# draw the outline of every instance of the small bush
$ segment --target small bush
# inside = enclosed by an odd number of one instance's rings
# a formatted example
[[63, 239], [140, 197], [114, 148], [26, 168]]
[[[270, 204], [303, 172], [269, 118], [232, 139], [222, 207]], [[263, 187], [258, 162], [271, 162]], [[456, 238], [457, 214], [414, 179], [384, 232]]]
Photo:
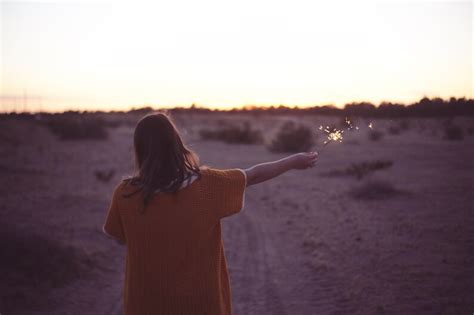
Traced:
[[380, 131], [376, 130], [371, 130], [368, 132], [368, 136], [369, 140], [374, 141], [378, 141], [382, 139], [384, 134]]
[[402, 193], [402, 192], [394, 187], [393, 184], [387, 181], [377, 180], [371, 180], [364, 183], [360, 186], [354, 189], [350, 193], [353, 198], [365, 200], [376, 200], [385, 199], [396, 196]]
[[388, 127], [387, 132], [392, 135], [398, 135], [401, 133], [409, 130], [411, 126], [410, 121], [406, 119], [400, 119], [392, 122], [390, 126]]
[[401, 131], [400, 128], [394, 125], [390, 125], [392, 126], [389, 126], [387, 131], [388, 131], [389, 134], [394, 135], [399, 135]]
[[463, 129], [458, 126], [454, 125], [449, 125], [445, 127], [444, 132], [444, 138], [448, 140], [455, 140], [453, 141], [459, 140], [463, 140], [464, 138], [464, 133]]
[[353, 164], [345, 171], [349, 175], [354, 176], [359, 180], [363, 178], [368, 175], [380, 170], [388, 169], [388, 168], [392, 167], [393, 163], [392, 161], [386, 160], [375, 160], [377, 161], [368, 162], [364, 162], [357, 164]]
[[260, 130], [253, 130], [250, 126], [250, 122], [245, 122], [242, 127], [236, 126], [227, 126], [214, 130], [208, 129], [204, 129], [200, 130], [200, 137], [205, 140], [213, 140], [222, 141], [228, 143], [253, 144], [262, 143], [262, 136]]
[[303, 125], [297, 125], [293, 122], [289, 121], [282, 125], [276, 136], [268, 147], [269, 150], [273, 152], [300, 152], [307, 151], [313, 146], [314, 142], [311, 129]]
[[115, 119], [116, 120], [109, 119], [111, 120], [105, 120], [104, 123], [105, 126], [111, 128], [117, 128], [125, 124], [125, 122], [121, 120]]
[[345, 169], [341, 170], [334, 170], [324, 174], [328, 176], [352, 176], [360, 180], [369, 175], [377, 171], [387, 169], [393, 166], [393, 162], [389, 160], [377, 160], [373, 161], [369, 161], [358, 163], [354, 163], [349, 167]]
[[399, 125], [400, 129], [405, 130], [409, 130], [410, 128], [410, 121], [408, 120], [401, 120], [399, 123]]
[[105, 183], [109, 182], [113, 177], [115, 174], [115, 170], [113, 169], [109, 169], [107, 170], [96, 170], [94, 173], [97, 179], [98, 180]]
[[45, 122], [46, 126], [55, 134], [62, 140], [84, 140], [82, 139], [101, 140], [106, 139], [108, 135], [105, 125], [103, 121], [99, 119], [83, 118], [56, 118]]
[[5, 314], [18, 314], [26, 308], [33, 308], [37, 311], [40, 306], [44, 304], [48, 294], [52, 289], [63, 287], [80, 278], [84, 277], [96, 263], [81, 250], [61, 244], [60, 242], [37, 235], [28, 234], [28, 232], [9, 225], [4, 225], [0, 230], [0, 247], [2, 251], [2, 259], [0, 259], [0, 273], [2, 277], [0, 284], [0, 306]]
[[424, 132], [427, 128], [426, 124], [421, 121], [418, 124], [418, 129], [420, 133]]

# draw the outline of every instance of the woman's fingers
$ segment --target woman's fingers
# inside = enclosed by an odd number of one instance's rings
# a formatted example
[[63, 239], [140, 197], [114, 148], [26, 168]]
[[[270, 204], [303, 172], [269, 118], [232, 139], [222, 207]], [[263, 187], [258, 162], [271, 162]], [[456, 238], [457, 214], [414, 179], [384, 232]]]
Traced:
[[311, 158], [309, 162], [309, 167], [314, 167], [317, 161], [318, 157], [318, 153], [316, 152], [312, 152], [309, 154], [311, 154], [310, 156]]
[[294, 167], [296, 169], [305, 169], [310, 168], [314, 166], [318, 158], [318, 153], [316, 152], [302, 152], [294, 155], [294, 158], [293, 158], [295, 162]]

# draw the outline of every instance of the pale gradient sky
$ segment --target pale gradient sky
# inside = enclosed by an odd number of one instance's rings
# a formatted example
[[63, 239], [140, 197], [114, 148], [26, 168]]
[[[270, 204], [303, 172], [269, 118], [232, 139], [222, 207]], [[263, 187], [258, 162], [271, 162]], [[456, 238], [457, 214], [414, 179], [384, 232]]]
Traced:
[[370, 101], [377, 104], [383, 100], [409, 103], [423, 97], [473, 97], [472, 2], [407, 2], [389, 3], [385, 2], [311, 1], [167, 1], [150, 4], [126, 2], [112, 3], [32, 3], [2, 2], [1, 7], [0, 111], [24, 110], [24, 95], [27, 95], [26, 110], [58, 111], [70, 109], [91, 110], [128, 109], [133, 106], [188, 106], [192, 103], [204, 106], [225, 108], [247, 105], [294, 105], [307, 106], [333, 104], [340, 106], [352, 101]]

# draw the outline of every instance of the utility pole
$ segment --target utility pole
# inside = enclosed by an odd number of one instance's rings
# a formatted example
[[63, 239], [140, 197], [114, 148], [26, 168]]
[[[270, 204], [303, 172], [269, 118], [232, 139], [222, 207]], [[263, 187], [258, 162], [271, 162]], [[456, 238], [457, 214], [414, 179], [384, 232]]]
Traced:
[[40, 96], [39, 105], [39, 111], [41, 114], [43, 110], [42, 109], [43, 105], [42, 107], [42, 96]]
[[27, 94], [26, 89], [24, 89], [23, 102], [23, 110], [24, 114], [26, 112], [27, 104]]

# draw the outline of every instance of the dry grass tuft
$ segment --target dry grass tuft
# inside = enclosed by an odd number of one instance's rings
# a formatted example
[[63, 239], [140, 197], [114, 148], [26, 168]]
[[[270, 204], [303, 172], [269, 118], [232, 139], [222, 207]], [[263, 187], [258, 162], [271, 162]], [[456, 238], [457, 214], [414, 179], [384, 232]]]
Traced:
[[59, 117], [55, 118], [51, 118], [43, 123], [56, 135], [62, 140], [103, 140], [108, 138], [108, 134], [106, 128], [107, 124], [102, 120], [97, 118], [75, 117]]
[[309, 127], [302, 125], [298, 125], [291, 121], [287, 121], [289, 122], [284, 123], [273, 140], [267, 148], [272, 152], [276, 152], [280, 153], [287, 152], [291, 153], [307, 151], [314, 145], [313, 132]]
[[454, 141], [459, 141], [464, 139], [464, 131], [461, 127], [451, 124], [449, 124], [445, 126], [444, 131], [444, 139]]
[[396, 188], [395, 188], [393, 184], [385, 180], [378, 180], [372, 179], [365, 182], [360, 186], [355, 188], [350, 191], [350, 194], [353, 198], [365, 200], [377, 200], [386, 199], [397, 196], [404, 193]]
[[48, 239], [41, 236], [33, 235], [27, 231], [23, 231], [7, 225], [0, 228], [0, 247], [3, 255], [0, 261], [0, 273], [2, 277], [0, 284], [0, 308], [3, 312], [12, 314], [25, 307], [29, 307], [35, 309], [44, 304], [48, 291], [62, 287], [83, 276], [93, 264], [91, 259], [77, 248], [66, 246], [55, 240]]
[[367, 134], [369, 139], [369, 140], [374, 141], [378, 141], [382, 139], [384, 135], [383, 132], [376, 130], [369, 130]]
[[401, 134], [401, 133], [409, 130], [411, 126], [410, 121], [406, 119], [400, 119], [392, 122], [387, 129], [387, 132], [392, 135], [397, 135]]
[[388, 133], [392, 135], [399, 135], [401, 133], [401, 129], [398, 126], [394, 125], [390, 125], [387, 130]]
[[94, 173], [97, 179], [98, 180], [105, 183], [109, 182], [113, 177], [115, 174], [115, 169], [111, 169], [107, 170], [96, 170]]
[[200, 135], [201, 139], [206, 140], [215, 140], [233, 144], [256, 144], [261, 143], [263, 138], [260, 131], [252, 129], [249, 122], [245, 122], [243, 126], [224, 126], [217, 129], [204, 129], [200, 130]]
[[324, 173], [321, 175], [328, 176], [353, 176], [360, 180], [369, 175], [375, 172], [380, 170], [384, 170], [392, 167], [394, 161], [386, 160], [376, 160], [372, 161], [367, 161], [359, 163], [354, 163], [350, 166], [344, 169], [340, 170], [335, 170]]

